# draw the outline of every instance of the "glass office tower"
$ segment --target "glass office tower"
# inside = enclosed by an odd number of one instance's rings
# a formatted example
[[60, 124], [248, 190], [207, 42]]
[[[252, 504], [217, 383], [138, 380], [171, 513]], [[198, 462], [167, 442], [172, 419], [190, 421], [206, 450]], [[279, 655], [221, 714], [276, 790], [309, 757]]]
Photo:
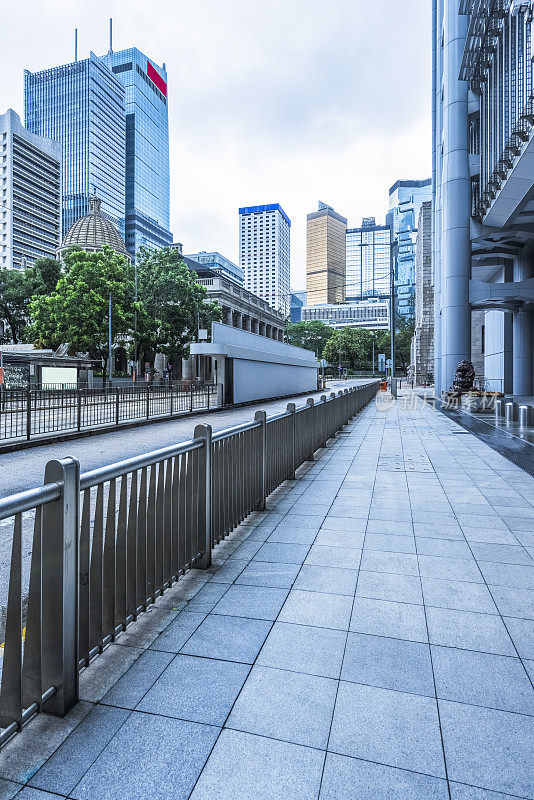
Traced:
[[62, 143], [62, 229], [65, 234], [75, 221], [88, 213], [88, 199], [94, 190], [101, 199], [103, 213], [110, 217], [124, 235], [125, 228], [125, 160], [126, 138], [124, 101], [125, 91], [120, 81], [97, 56], [92, 53], [87, 59], [33, 73], [25, 70], [24, 85], [25, 126], [31, 132]]
[[354, 300], [369, 297], [385, 297], [390, 295], [390, 256], [391, 252], [390, 227], [386, 225], [376, 225], [374, 216], [362, 219], [362, 226], [358, 228], [351, 228], [346, 230], [346, 294], [347, 300]]
[[389, 189], [389, 211], [385, 221], [392, 226], [394, 243], [393, 254], [395, 269], [396, 312], [405, 319], [415, 318], [415, 262], [417, 227], [420, 209], [423, 202], [431, 200], [432, 190], [430, 178], [425, 180], [399, 180]]
[[153, 249], [167, 246], [172, 243], [172, 235], [169, 231], [170, 201], [169, 144], [167, 91], [167, 77], [165, 66], [159, 67], [135, 47], [124, 50], [109, 53], [100, 59], [108, 65], [125, 90], [126, 134], [126, 224], [125, 239], [127, 248], [133, 258], [141, 246]]

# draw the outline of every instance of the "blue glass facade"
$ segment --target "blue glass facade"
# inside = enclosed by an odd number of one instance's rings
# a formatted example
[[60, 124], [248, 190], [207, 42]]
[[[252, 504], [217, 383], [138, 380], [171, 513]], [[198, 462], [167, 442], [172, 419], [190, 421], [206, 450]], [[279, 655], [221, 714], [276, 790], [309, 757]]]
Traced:
[[102, 56], [102, 61], [109, 65], [114, 75], [125, 88], [126, 137], [126, 182], [125, 189], [126, 223], [125, 239], [127, 248], [133, 258], [141, 246], [153, 249], [167, 246], [172, 243], [172, 235], [169, 231], [170, 202], [169, 148], [167, 89], [167, 77], [165, 69], [155, 64], [135, 47]]
[[394, 243], [393, 251], [395, 276], [396, 312], [405, 319], [415, 318], [415, 265], [417, 226], [421, 204], [432, 199], [431, 179], [424, 180], [399, 180], [389, 189], [389, 211], [385, 222], [392, 227]]
[[62, 143], [62, 229], [65, 234], [76, 220], [88, 213], [88, 199], [95, 189], [101, 199], [103, 213], [110, 217], [124, 236], [125, 229], [125, 161], [126, 139], [125, 112], [125, 91], [121, 83], [98, 57], [91, 53], [89, 58], [35, 73], [25, 71], [24, 84], [25, 128], [34, 133]]

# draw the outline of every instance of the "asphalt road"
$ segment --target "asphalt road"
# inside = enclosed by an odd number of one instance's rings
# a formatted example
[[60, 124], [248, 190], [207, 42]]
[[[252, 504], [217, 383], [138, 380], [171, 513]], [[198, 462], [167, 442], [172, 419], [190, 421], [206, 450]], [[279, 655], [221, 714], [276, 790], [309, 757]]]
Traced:
[[[253, 419], [255, 411], [259, 408], [265, 409], [269, 415], [284, 409], [292, 399], [299, 405], [304, 404], [305, 396], [269, 402], [261, 401], [256, 405], [190, 417], [186, 417], [139, 427], [109, 432], [69, 441], [43, 445], [11, 453], [0, 454], [0, 497], [42, 485], [45, 465], [51, 459], [74, 455], [80, 462], [82, 472], [105, 465], [192, 438], [195, 426], [204, 422], [212, 425], [214, 431], [230, 427]], [[366, 383], [369, 379], [344, 381], [333, 381], [329, 383], [326, 393], [362, 383]], [[308, 395], [318, 399], [325, 392], [319, 392]]]

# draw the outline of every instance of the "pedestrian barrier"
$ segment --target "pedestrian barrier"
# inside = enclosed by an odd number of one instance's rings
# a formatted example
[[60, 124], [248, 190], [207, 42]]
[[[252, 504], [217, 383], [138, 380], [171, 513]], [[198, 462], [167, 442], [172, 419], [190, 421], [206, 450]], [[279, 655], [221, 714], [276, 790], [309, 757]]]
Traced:
[[162, 417], [171, 417], [177, 414], [218, 407], [218, 388], [216, 384], [179, 383], [161, 385], [146, 383], [120, 387], [48, 389], [12, 389], [0, 388], [0, 441], [30, 440], [36, 436], [60, 432], [77, 431], [102, 426], [119, 426], [126, 422]]
[[[252, 422], [213, 433], [210, 425], [197, 425], [192, 440], [81, 474], [76, 458], [49, 461], [45, 468], [44, 485], [0, 500], [0, 520], [14, 519], [0, 694], [0, 747], [40, 710], [62, 717], [78, 700], [79, 672], [188, 569], [210, 567], [212, 549], [255, 509], [264, 509], [267, 496], [286, 479], [294, 479], [297, 468], [307, 460], [375, 396], [379, 385], [376, 381], [306, 402], [301, 408], [290, 402], [286, 411], [267, 418], [265, 411], [257, 411]], [[30, 576], [25, 575], [22, 555], [31, 550]]]

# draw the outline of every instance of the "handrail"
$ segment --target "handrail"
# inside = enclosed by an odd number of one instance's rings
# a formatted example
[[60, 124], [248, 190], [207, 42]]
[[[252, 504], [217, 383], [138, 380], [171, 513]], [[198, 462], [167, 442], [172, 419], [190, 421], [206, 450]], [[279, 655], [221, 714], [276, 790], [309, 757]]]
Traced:
[[30, 489], [0, 499], [0, 520], [43, 506], [60, 498], [62, 490], [60, 485], [56, 483], [51, 483], [43, 486]]

